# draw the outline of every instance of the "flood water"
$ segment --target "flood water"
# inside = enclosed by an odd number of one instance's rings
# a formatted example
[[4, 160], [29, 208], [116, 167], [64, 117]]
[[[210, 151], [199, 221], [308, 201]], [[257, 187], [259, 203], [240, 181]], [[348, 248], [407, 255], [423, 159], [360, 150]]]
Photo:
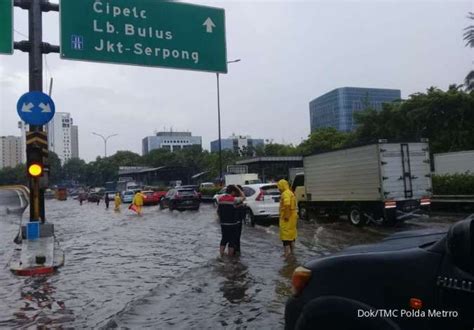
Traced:
[[[209, 204], [202, 204], [200, 211], [172, 212], [154, 206], [144, 208], [144, 217], [138, 217], [123, 206], [120, 214], [105, 208], [104, 204], [85, 203], [81, 206], [75, 200], [61, 201], [50, 200], [46, 204], [48, 221], [55, 224], [55, 231], [66, 256], [65, 266], [52, 276], [28, 278], [16, 277], [9, 270], [7, 264], [15, 246], [13, 239], [18, 231], [21, 216], [0, 213], [0, 327], [17, 328], [45, 326], [49, 327], [102, 328], [207, 328], [276, 329], [283, 328], [284, 303], [290, 294], [290, 278], [295, 267], [309, 259], [339, 250], [349, 245], [376, 242], [392, 232], [430, 227], [445, 227], [460, 217], [442, 217], [412, 221], [395, 228], [371, 226], [362, 229], [353, 227], [345, 221], [300, 222], [296, 258], [289, 260], [281, 258], [282, 248], [276, 225], [251, 227], [244, 226], [241, 245], [242, 255], [239, 259], [218, 259], [218, 246], [220, 239], [220, 227], [217, 221], [215, 208]], [[29, 219], [26, 211], [22, 221]]]

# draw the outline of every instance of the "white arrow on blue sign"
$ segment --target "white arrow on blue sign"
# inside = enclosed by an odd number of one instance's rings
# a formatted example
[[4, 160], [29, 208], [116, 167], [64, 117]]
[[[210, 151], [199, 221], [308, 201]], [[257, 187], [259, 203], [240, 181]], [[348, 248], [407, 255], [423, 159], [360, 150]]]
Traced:
[[43, 125], [49, 122], [53, 118], [55, 111], [55, 106], [53, 100], [46, 94], [38, 91], [34, 91], [23, 94], [20, 98], [17, 103], [17, 110], [18, 114], [22, 120], [28, 124], [33, 125]]

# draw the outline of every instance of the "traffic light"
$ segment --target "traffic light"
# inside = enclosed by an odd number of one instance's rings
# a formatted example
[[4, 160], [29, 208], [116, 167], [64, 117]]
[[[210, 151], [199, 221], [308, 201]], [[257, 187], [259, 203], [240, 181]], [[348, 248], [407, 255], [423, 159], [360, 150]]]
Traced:
[[27, 173], [29, 177], [33, 178], [37, 178], [43, 176], [44, 170], [43, 153], [41, 149], [41, 148], [31, 146], [27, 146]]

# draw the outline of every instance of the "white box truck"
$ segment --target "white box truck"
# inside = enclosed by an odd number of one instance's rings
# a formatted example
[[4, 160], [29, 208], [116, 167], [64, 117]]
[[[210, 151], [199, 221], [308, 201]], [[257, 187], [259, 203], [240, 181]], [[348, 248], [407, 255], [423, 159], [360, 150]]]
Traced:
[[243, 185], [250, 184], [261, 183], [261, 182], [258, 177], [258, 174], [254, 173], [247, 173], [243, 174], [229, 174], [225, 175], [225, 185], [227, 186], [231, 184], [236, 185]]
[[430, 205], [432, 193], [429, 152], [428, 143], [387, 143], [382, 139], [380, 143], [328, 152], [304, 157], [304, 174], [299, 174], [295, 179], [292, 187], [297, 198], [300, 217], [304, 218], [308, 216], [308, 211], [314, 211], [318, 214], [326, 214], [331, 217], [336, 218], [343, 214], [347, 215], [352, 224], [359, 226], [363, 225], [369, 221], [392, 223], [414, 216]]

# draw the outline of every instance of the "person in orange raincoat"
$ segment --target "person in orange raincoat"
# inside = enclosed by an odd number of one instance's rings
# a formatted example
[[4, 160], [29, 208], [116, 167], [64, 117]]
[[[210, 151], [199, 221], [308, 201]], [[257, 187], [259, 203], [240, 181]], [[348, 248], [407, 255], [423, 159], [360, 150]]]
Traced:
[[140, 190], [135, 193], [132, 203], [135, 207], [137, 214], [141, 216], [142, 214], [142, 210], [144, 198], [145, 197], [141, 192]]
[[277, 182], [277, 186], [281, 193], [280, 202], [279, 213], [280, 217], [279, 219], [280, 239], [282, 240], [284, 248], [284, 256], [287, 257], [294, 253], [294, 246], [297, 235], [297, 214], [296, 201], [295, 197], [293, 193], [289, 187], [289, 183], [283, 179]]

